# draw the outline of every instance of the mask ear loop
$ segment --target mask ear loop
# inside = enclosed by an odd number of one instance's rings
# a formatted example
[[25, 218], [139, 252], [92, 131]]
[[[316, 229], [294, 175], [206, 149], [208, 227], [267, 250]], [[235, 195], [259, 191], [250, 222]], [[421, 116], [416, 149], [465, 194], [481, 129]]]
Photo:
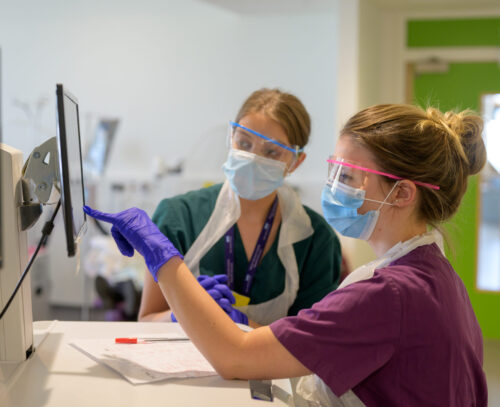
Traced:
[[402, 180], [397, 180], [399, 181], [396, 181], [392, 188], [387, 195], [383, 202], [382, 202], [377, 210], [379, 212], [383, 205], [387, 205], [394, 206], [394, 204], [392, 203], [388, 203], [387, 201], [394, 190], [401, 181]]

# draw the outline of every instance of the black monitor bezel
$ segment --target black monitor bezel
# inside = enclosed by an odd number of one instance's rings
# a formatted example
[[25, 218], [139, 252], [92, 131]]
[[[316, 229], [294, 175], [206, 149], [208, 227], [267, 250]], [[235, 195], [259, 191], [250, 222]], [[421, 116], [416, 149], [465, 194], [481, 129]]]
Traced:
[[67, 138], [64, 111], [64, 97], [68, 98], [76, 105], [77, 115], [80, 162], [80, 175], [82, 182], [82, 196], [85, 203], [82, 157], [79, 110], [78, 99], [65, 89], [62, 84], [56, 84], [57, 111], [57, 137], [59, 152], [59, 164], [61, 196], [61, 204], [63, 211], [64, 224], [67, 244], [68, 257], [72, 257], [76, 254], [77, 244], [78, 240], [85, 230], [86, 222], [86, 215], [84, 212], [84, 221], [81, 228], [75, 236], [72, 208], [69, 171], [69, 167], [67, 151]]

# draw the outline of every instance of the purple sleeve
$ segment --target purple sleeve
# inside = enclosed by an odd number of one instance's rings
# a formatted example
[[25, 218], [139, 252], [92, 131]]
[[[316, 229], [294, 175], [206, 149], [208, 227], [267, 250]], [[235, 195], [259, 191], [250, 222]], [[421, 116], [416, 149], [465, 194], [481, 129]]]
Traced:
[[397, 287], [390, 277], [384, 278], [376, 272], [374, 277], [368, 280], [357, 282], [329, 294], [310, 309], [301, 311], [297, 316], [280, 319], [270, 325], [272, 331], [281, 344], [305, 366], [320, 377], [336, 395], [340, 396], [358, 384], [382, 366], [390, 359], [398, 345], [401, 315], [401, 303]]

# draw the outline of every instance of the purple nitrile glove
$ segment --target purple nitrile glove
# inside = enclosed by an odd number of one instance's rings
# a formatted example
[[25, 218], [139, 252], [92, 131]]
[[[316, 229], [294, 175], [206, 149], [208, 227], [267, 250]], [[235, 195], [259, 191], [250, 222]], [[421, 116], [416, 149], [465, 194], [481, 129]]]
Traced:
[[[235, 304], [235, 299], [229, 287], [225, 284], [227, 281], [227, 276], [222, 274], [214, 275], [215, 276], [201, 275], [196, 278], [200, 284], [211, 296], [224, 310], [228, 314], [232, 309], [231, 304]], [[178, 322], [173, 312], [171, 313], [172, 322]], [[225, 300], [221, 305], [221, 302], [223, 299]], [[229, 307], [226, 305], [229, 304]]]
[[136, 208], [131, 208], [115, 214], [104, 213], [93, 209], [85, 205], [83, 208], [86, 214], [95, 218], [112, 224], [111, 233], [121, 253], [126, 256], [131, 257], [136, 249], [144, 258], [147, 266], [156, 283], [157, 281], [157, 273], [160, 268], [173, 257], [177, 256], [183, 259], [183, 257], [166, 236], [157, 227], [143, 210]]
[[226, 312], [232, 320], [236, 323], [238, 323], [248, 325], [248, 317], [242, 312], [237, 309], [233, 308], [232, 306], [227, 299], [223, 298], [224, 299], [221, 299], [219, 304]]
[[[211, 293], [211, 289], [206, 287], [212, 287], [212, 279], [218, 280], [219, 284], [214, 284], [212, 290], [216, 289], [222, 294], [222, 298], [218, 299], [218, 300], [211, 294], [214, 298], [219, 305], [230, 317], [234, 322], [243, 324], [248, 325], [248, 317], [242, 312], [232, 307], [232, 304], [235, 304], [235, 299], [230, 289], [225, 283], [227, 283], [227, 275], [223, 274], [219, 274], [211, 277], [206, 275], [199, 275], [198, 280], [203, 287], [210, 293]], [[205, 281], [210, 281], [209, 285], [204, 285]]]
[[222, 298], [228, 299], [231, 304], [235, 304], [235, 299], [231, 291], [227, 285], [227, 276], [223, 274], [215, 275], [213, 276], [201, 275], [196, 278], [200, 284], [212, 297], [217, 303]]

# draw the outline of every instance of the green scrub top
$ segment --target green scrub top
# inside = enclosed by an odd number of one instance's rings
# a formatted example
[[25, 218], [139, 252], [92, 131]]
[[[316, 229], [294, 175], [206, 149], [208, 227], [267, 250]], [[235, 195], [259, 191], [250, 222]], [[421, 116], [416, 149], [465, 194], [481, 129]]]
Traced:
[[[309, 237], [293, 245], [297, 262], [300, 281], [296, 299], [288, 311], [288, 315], [296, 315], [301, 309], [309, 308], [338, 286], [341, 263], [341, 250], [339, 240], [324, 218], [304, 205], [306, 213], [310, 218], [314, 233]], [[214, 208], [222, 183], [161, 201], [152, 218], [154, 222], [171, 241], [180, 252], [185, 255], [208, 221]], [[286, 271], [278, 256], [277, 249], [281, 225], [270, 250], [263, 257], [256, 271], [250, 293], [250, 304], [258, 304], [276, 297], [284, 291]], [[224, 235], [205, 255], [200, 262], [200, 273], [208, 275], [226, 274]], [[237, 225], [235, 225], [234, 242], [234, 291], [241, 293], [248, 265], [248, 261]]]

